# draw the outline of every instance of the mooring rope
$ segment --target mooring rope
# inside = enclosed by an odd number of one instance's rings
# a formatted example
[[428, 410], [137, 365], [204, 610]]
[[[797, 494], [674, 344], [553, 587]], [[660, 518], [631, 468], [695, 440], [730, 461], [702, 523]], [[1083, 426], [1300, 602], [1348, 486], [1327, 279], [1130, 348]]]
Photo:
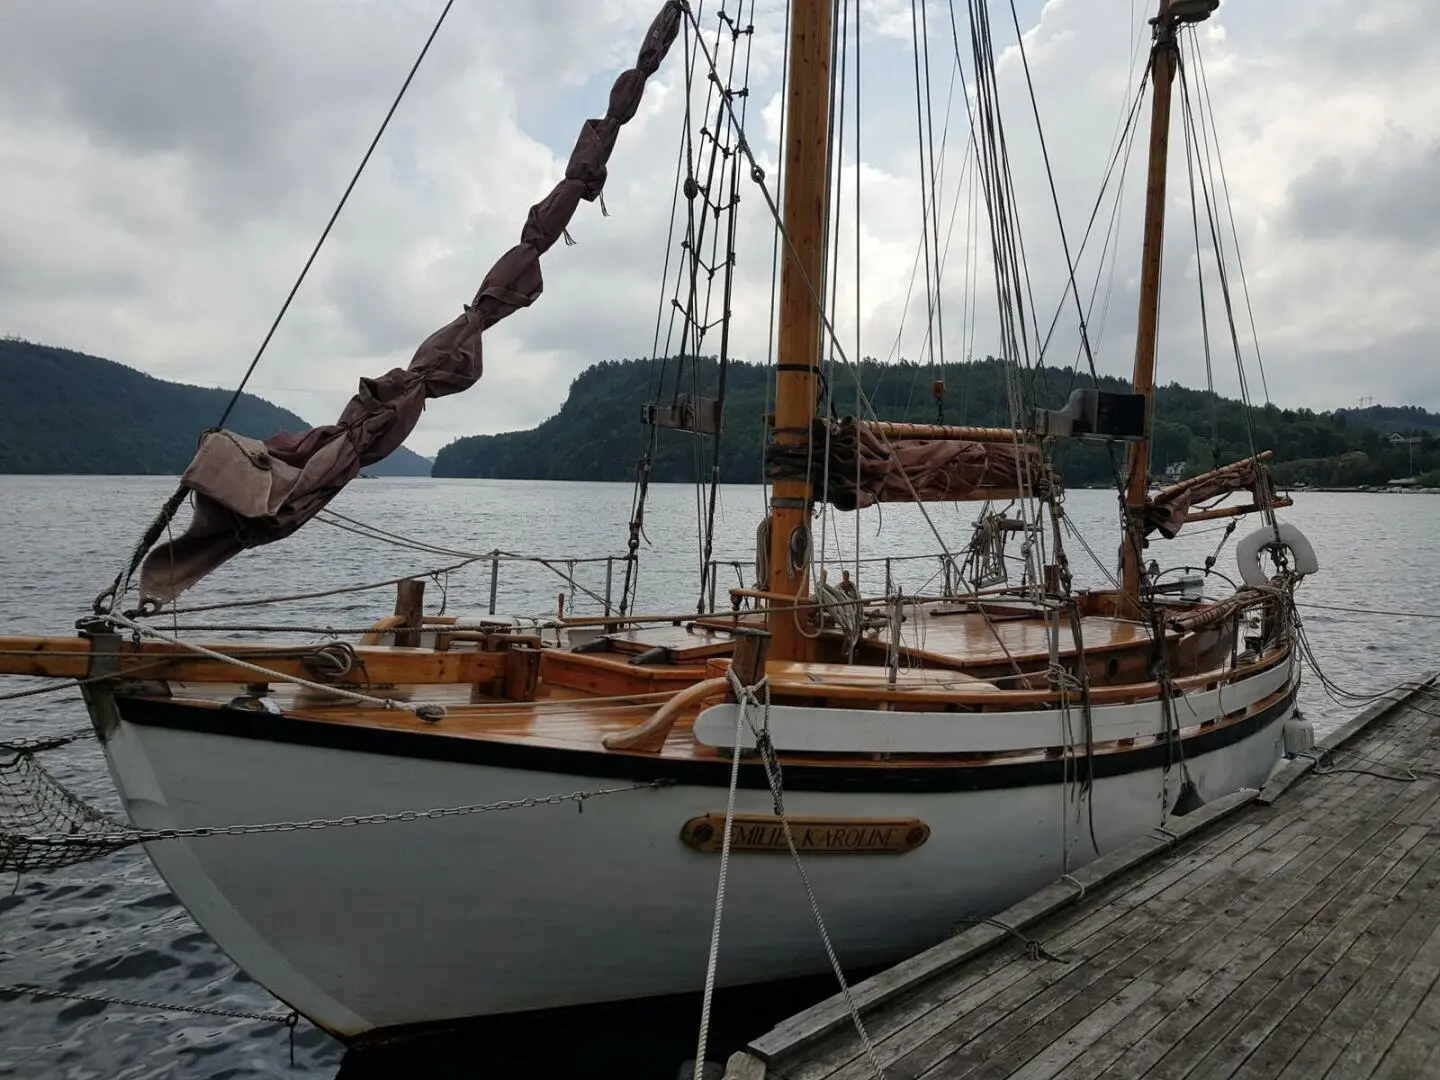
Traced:
[[[716, 977], [723, 910], [726, 889], [742, 748], [743, 729], [746, 719], [746, 708], [742, 703], [737, 709], [736, 724], [716, 895], [703, 993], [701, 1015], [695, 1062], [695, 1074], [698, 1078], [705, 1064], [713, 995]], [[727, 672], [733, 686], [740, 682], [732, 667]]]
[[[770, 695], [768, 680], [762, 678], [754, 687], [744, 687], [732, 667], [726, 671], [731, 688], [737, 698], [739, 715], [747, 722], [755, 736], [762, 763], [774, 804], [775, 815], [779, 818], [787, 846], [805, 892], [817, 930], [873, 1073], [877, 1080], [885, 1080], [886, 1075], [879, 1062], [876, 1050], [842, 968], [824, 921], [814, 892], [798, 850], [783, 802], [783, 779], [769, 731]], [[761, 709], [762, 721], [758, 729], [750, 718], [756, 708]]]

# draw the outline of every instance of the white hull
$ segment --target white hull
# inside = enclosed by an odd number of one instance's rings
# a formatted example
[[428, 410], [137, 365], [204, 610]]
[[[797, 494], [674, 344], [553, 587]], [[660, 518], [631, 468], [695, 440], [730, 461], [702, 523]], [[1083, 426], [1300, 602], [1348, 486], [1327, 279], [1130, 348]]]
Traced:
[[[344, 1037], [409, 1024], [698, 990], [705, 969], [719, 858], [684, 846], [678, 834], [688, 818], [725, 810], [725, 787], [683, 783], [587, 800], [581, 814], [574, 803], [387, 824], [162, 841], [147, 846], [162, 875], [203, 928], [252, 977], [316, 1023]], [[845, 966], [890, 962], [945, 936], [960, 918], [998, 910], [1095, 856], [1073, 786], [1047, 782], [985, 790], [885, 791], [789, 790], [785, 805], [791, 816], [916, 817], [931, 826], [929, 841], [908, 854], [814, 855], [806, 865], [830, 933]], [[624, 786], [627, 779], [381, 754], [119, 720], [104, 744], [112, 774], [135, 826], [153, 828], [291, 821], [469, 804]], [[807, 902], [789, 856], [765, 853], [732, 858], [719, 971], [722, 986], [761, 982], [823, 971], [827, 965]], [[1103, 853], [1161, 823], [1180, 789], [1180, 770], [1150, 767], [1099, 778], [1093, 793], [1094, 832]], [[1294, 710], [1288, 693], [1242, 736], [1186, 760], [1205, 799], [1262, 783], [1281, 754], [1284, 722]], [[741, 812], [772, 813], [767, 791], [740, 790]], [[1183, 727], [1200, 722], [1183, 700], [1176, 706]], [[142, 720], [143, 702], [123, 707]], [[1097, 727], [1115, 719], [1095, 709]]]

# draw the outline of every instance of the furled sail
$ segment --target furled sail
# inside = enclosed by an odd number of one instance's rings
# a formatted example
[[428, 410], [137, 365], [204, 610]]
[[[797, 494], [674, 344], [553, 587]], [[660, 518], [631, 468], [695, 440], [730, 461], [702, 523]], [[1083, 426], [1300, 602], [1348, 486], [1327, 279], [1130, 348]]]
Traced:
[[1274, 502], [1274, 491], [1269, 473], [1258, 457], [1252, 457], [1210, 471], [1160, 490], [1147, 499], [1143, 517], [1146, 535], [1157, 532], [1168, 539], [1173, 538], [1187, 520], [1191, 507], [1231, 494], [1243, 491], [1251, 492], [1256, 507], [1264, 507]]
[[1017, 497], [1023, 492], [1043, 493], [1056, 482], [1037, 445], [1012, 440], [952, 438], [890, 438], [885, 432], [890, 425], [848, 420], [836, 423], [823, 421], [817, 422], [808, 457], [805, 447], [771, 447], [771, 475], [784, 475], [787, 471], [811, 479], [815, 499], [827, 501], [840, 510], [852, 510], [884, 502], [947, 501]]
[[656, 72], [677, 35], [684, 7], [670, 0], [652, 22], [636, 60], [613, 84], [604, 118], [586, 120], [568, 162], [564, 176], [547, 197], [531, 208], [519, 243], [503, 255], [484, 278], [472, 303], [456, 319], [430, 336], [417, 351], [407, 369], [394, 369], [377, 379], [364, 379], [336, 423], [297, 434], [281, 433], [260, 442], [225, 431], [208, 432], [181, 481], [194, 495], [195, 511], [190, 526], [183, 535], [150, 551], [141, 568], [141, 597], [160, 604], [172, 599], [236, 553], [289, 536], [321, 510], [365, 466], [378, 462], [401, 445], [417, 423], [427, 400], [468, 390], [482, 375], [482, 333], [515, 311], [531, 304], [543, 290], [539, 258], [562, 237], [580, 201], [600, 197], [606, 178], [606, 165], [621, 127], [636, 114], [648, 77]]

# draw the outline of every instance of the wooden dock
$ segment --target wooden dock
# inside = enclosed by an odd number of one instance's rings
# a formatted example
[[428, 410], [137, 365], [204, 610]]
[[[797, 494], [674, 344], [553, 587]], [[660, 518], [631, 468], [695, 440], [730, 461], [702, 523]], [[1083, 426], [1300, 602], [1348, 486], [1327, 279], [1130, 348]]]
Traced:
[[[1291, 760], [1261, 792], [1242, 792], [1217, 801], [1037, 892], [1006, 911], [859, 985], [853, 992], [885, 1076], [891, 1080], [1091, 1080], [1440, 1078], [1440, 677], [1402, 685], [1322, 742], [1325, 764], [1308, 757]], [[789, 1019], [730, 1058], [728, 1080], [860, 1080], [876, 1076], [843, 999], [837, 996]]]

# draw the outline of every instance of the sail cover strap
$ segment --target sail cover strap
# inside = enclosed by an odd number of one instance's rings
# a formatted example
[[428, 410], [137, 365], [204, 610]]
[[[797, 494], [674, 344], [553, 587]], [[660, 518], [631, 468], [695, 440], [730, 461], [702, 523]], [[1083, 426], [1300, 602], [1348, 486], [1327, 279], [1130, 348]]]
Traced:
[[424, 340], [406, 369], [394, 369], [379, 378], [364, 379], [336, 422], [297, 434], [281, 433], [260, 442], [226, 431], [208, 432], [181, 482], [194, 496], [195, 512], [186, 532], [151, 551], [141, 567], [141, 597], [148, 603], [167, 603], [241, 550], [283, 539], [313, 517], [365, 467], [382, 459], [401, 446], [418, 421], [427, 400], [468, 390], [482, 375], [482, 333], [518, 309], [531, 305], [543, 289], [539, 258], [562, 237], [581, 200], [592, 201], [600, 196], [606, 179], [606, 165], [621, 127], [636, 114], [647, 79], [656, 72], [678, 33], [684, 5], [670, 0], [651, 24], [634, 64], [613, 83], [605, 117], [585, 121], [561, 180], [547, 196], [531, 208], [518, 242], [495, 263], [462, 314]]

